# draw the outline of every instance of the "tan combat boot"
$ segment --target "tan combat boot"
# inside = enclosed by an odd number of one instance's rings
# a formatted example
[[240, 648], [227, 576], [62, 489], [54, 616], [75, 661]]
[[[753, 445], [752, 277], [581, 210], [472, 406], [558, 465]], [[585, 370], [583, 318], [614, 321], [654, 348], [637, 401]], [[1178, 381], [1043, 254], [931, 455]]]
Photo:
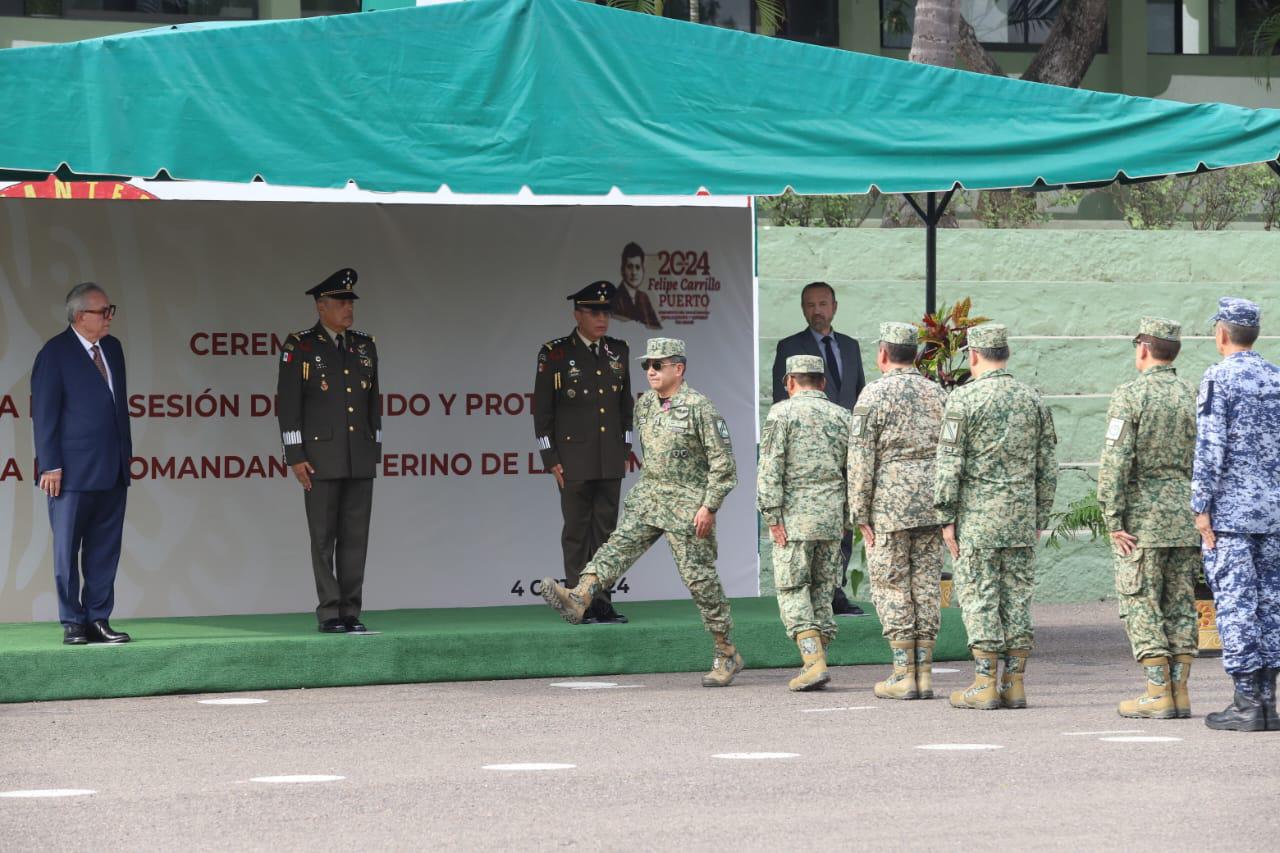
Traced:
[[743, 659], [730, 640], [727, 634], [721, 634], [713, 633], [715, 648], [715, 654], [711, 670], [702, 677], [702, 687], [720, 687], [729, 686], [738, 672], [743, 669]]
[[987, 710], [994, 710], [1000, 708], [1000, 699], [997, 687], [996, 672], [1000, 655], [996, 652], [990, 652], [974, 649], [972, 653], [975, 663], [975, 678], [973, 684], [965, 690], [953, 692], [950, 697], [951, 705], [956, 708]]
[[800, 673], [788, 683], [789, 689], [794, 692], [805, 691], [824, 688], [830, 678], [820, 634], [816, 629], [799, 633], [796, 638], [803, 662], [803, 667]]
[[916, 677], [916, 667], [914, 658], [915, 640], [891, 641], [893, 660], [893, 673], [887, 679], [876, 684], [873, 692], [877, 698], [906, 700], [915, 699], [919, 696]]
[[552, 578], [542, 578], [540, 594], [548, 604], [556, 610], [565, 621], [576, 625], [582, 622], [586, 612], [599, 588], [597, 576], [593, 574], [583, 574], [577, 586], [573, 589], [567, 589]]
[[1174, 704], [1177, 718], [1190, 718], [1191, 712], [1188, 684], [1192, 662], [1195, 656], [1190, 654], [1182, 654], [1172, 656], [1170, 668], [1170, 679]]
[[1146, 694], [1133, 700], [1122, 701], [1117, 708], [1120, 716], [1130, 718], [1155, 719], [1174, 719], [1177, 713], [1172, 690], [1169, 683], [1170, 675], [1169, 659], [1165, 657], [1144, 658], [1140, 662], [1144, 669], [1147, 679]]
[[934, 649], [936, 644], [935, 640], [916, 639], [914, 653], [915, 657], [917, 688], [920, 699], [934, 699], [934, 692], [932, 686], [932, 669]]
[[1027, 705], [1023, 682], [1023, 678], [1030, 649], [1008, 650], [1004, 658], [1005, 665], [999, 688], [1000, 699], [1002, 707], [1013, 709], [1025, 709]]

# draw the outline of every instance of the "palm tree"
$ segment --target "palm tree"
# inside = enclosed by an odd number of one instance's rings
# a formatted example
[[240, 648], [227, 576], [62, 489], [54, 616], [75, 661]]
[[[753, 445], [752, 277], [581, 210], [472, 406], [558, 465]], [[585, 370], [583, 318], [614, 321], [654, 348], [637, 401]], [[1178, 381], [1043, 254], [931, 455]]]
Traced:
[[1280, 3], [1273, 3], [1266, 17], [1260, 20], [1253, 32], [1252, 42], [1250, 48], [1254, 56], [1259, 58], [1262, 62], [1263, 70], [1260, 77], [1265, 80], [1265, 86], [1269, 91], [1271, 87], [1271, 59], [1280, 45]]
[[908, 59], [912, 62], [947, 67], [955, 67], [959, 35], [960, 12], [958, 0], [918, 0], [915, 7], [914, 29], [912, 43]]
[[[786, 16], [786, 0], [754, 0], [758, 28], [761, 33], [772, 34], [780, 30]], [[607, 6], [654, 15], [663, 16], [666, 4], [665, 0], [607, 0]], [[689, 20], [696, 23], [700, 22], [701, 4], [698, 0], [688, 0]]]

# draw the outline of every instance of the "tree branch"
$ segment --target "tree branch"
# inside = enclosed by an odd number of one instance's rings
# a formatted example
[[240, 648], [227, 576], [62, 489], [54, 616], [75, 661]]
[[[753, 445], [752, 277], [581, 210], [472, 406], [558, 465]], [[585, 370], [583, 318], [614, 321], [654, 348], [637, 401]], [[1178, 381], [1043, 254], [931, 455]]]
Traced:
[[980, 42], [972, 25], [961, 14], [959, 24], [959, 39], [957, 47], [957, 57], [962, 65], [969, 70], [981, 73], [999, 76], [1007, 76], [1003, 69], [991, 54]]

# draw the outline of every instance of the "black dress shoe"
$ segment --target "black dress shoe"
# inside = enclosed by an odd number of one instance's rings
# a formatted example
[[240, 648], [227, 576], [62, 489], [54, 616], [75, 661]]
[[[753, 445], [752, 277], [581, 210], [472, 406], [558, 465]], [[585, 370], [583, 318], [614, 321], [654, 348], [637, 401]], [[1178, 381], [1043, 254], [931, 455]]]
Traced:
[[615, 610], [610, 605], [596, 612], [595, 621], [598, 624], [625, 624], [629, 622], [629, 618]]
[[106, 619], [93, 621], [90, 625], [88, 633], [92, 641], [108, 644], [121, 644], [130, 642], [131, 638], [127, 633], [114, 631]]
[[318, 631], [325, 633], [346, 633], [348, 629], [345, 623], [340, 619], [326, 619], [318, 625]]
[[70, 645], [79, 645], [88, 644], [89, 642], [85, 626], [80, 624], [64, 625], [64, 635], [63, 644]]
[[834, 615], [858, 616], [865, 615], [864, 611], [848, 599], [843, 589], [837, 586], [833, 595], [832, 607]]
[[368, 633], [367, 627], [356, 617], [349, 617], [343, 620], [347, 633]]

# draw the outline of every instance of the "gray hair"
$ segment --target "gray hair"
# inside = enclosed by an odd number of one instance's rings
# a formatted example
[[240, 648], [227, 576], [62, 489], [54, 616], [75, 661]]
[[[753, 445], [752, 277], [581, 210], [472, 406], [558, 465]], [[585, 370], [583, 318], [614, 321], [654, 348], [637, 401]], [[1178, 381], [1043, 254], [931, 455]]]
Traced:
[[66, 297], [66, 309], [68, 322], [74, 324], [77, 314], [86, 309], [87, 297], [90, 293], [96, 292], [106, 296], [105, 292], [98, 284], [91, 282], [83, 282], [73, 287]]

